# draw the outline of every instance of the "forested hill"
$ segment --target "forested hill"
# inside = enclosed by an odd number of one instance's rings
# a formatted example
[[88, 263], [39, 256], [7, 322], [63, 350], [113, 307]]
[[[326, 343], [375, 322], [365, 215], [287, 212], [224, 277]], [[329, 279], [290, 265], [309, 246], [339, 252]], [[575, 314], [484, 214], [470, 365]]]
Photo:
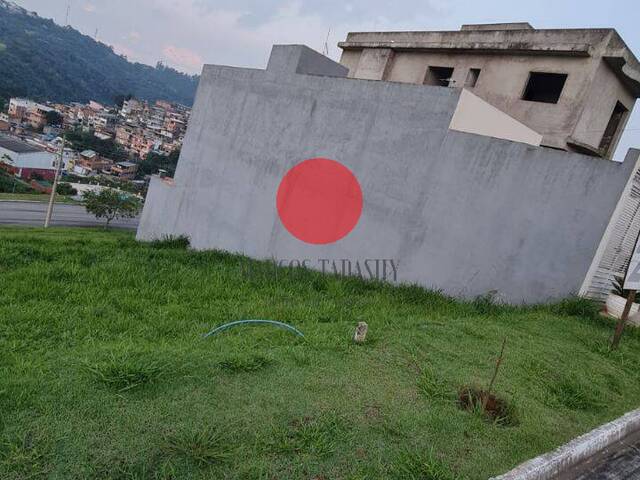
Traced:
[[85, 102], [91, 100], [112, 104], [115, 96], [131, 94], [140, 99], [152, 100], [164, 99], [191, 106], [193, 102], [199, 76], [190, 76], [160, 64], [155, 67], [129, 62], [126, 58], [115, 53], [111, 47], [99, 42], [69, 27], [62, 27], [20, 7], [10, 1], [0, 0], [0, 99], [15, 96], [22, 96], [40, 100]]

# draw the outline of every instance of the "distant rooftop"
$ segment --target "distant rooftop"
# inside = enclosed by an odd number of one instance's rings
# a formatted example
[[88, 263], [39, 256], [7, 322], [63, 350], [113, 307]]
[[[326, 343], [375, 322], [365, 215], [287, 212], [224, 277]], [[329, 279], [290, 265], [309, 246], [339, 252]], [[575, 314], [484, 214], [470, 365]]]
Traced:
[[43, 150], [27, 143], [19, 139], [11, 137], [0, 135], [0, 147], [15, 153], [31, 153], [42, 152]]
[[84, 157], [91, 158], [95, 156], [96, 156], [97, 153], [95, 151], [91, 150], [85, 150], [81, 152], [81, 155]]

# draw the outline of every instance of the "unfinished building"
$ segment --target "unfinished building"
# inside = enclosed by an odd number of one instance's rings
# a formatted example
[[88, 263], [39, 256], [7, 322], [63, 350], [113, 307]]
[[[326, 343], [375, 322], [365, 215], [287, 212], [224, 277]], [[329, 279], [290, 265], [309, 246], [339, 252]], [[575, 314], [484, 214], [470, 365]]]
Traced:
[[635, 101], [640, 95], [640, 63], [614, 29], [535, 29], [527, 23], [463, 25], [460, 31], [384, 32], [349, 33], [346, 40], [338, 44], [343, 50], [341, 62], [348, 69], [350, 78], [390, 81], [465, 88], [542, 135], [541, 145], [608, 158], [612, 157]]

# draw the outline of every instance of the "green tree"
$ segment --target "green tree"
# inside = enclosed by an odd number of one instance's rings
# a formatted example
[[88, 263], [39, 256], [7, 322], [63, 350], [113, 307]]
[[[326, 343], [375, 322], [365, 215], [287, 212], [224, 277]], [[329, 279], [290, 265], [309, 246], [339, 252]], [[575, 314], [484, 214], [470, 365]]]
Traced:
[[156, 174], [159, 169], [166, 170], [168, 176], [172, 177], [174, 176], [177, 164], [180, 154], [180, 150], [178, 149], [167, 156], [152, 152], [149, 153], [145, 159], [140, 162], [137, 172], [137, 178], [142, 178], [146, 175]]
[[74, 196], [78, 193], [76, 189], [75, 189], [70, 183], [62, 182], [57, 185], [56, 193], [60, 195]]
[[89, 150], [93, 150], [102, 156], [117, 161], [128, 160], [130, 155], [118, 144], [112, 139], [103, 140], [96, 137], [93, 131], [84, 131], [80, 128], [66, 132], [66, 138], [74, 150], [78, 151]]
[[98, 218], [105, 218], [105, 230], [112, 221], [117, 218], [133, 218], [140, 212], [142, 205], [141, 201], [137, 198], [131, 195], [108, 188], [104, 188], [98, 193], [92, 191], [84, 192], [83, 197], [87, 212], [92, 214]]
[[63, 123], [63, 119], [62, 115], [58, 112], [54, 110], [51, 110], [46, 112], [46, 124], [49, 125], [60, 125]]
[[120, 109], [122, 108], [124, 102], [130, 100], [135, 97], [131, 94], [124, 95], [120, 94], [121, 95], [116, 95], [114, 98], [114, 102], [117, 108]]

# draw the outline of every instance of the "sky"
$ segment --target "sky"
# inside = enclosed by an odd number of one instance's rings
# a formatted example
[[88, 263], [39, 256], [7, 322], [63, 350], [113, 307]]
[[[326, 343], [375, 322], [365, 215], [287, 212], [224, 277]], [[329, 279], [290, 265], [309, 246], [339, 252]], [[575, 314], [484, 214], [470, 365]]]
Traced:
[[[573, 28], [614, 27], [630, 48], [640, 58], [640, 9], [637, 0], [584, 0], [580, 1], [542, 0], [523, 2], [509, 0], [187, 0], [14, 0], [18, 4], [60, 24], [65, 25], [69, 6], [68, 23], [82, 32], [110, 45], [130, 60], [155, 65], [158, 60], [186, 73], [200, 73], [203, 63], [265, 68], [272, 44], [305, 44], [321, 52], [327, 42], [330, 57], [338, 60], [341, 52], [336, 43], [345, 39], [348, 31], [421, 30], [458, 30], [461, 24], [527, 21], [537, 28]], [[622, 160], [629, 146], [640, 147], [640, 115], [638, 106], [632, 114], [615, 156], [615, 160]]]

